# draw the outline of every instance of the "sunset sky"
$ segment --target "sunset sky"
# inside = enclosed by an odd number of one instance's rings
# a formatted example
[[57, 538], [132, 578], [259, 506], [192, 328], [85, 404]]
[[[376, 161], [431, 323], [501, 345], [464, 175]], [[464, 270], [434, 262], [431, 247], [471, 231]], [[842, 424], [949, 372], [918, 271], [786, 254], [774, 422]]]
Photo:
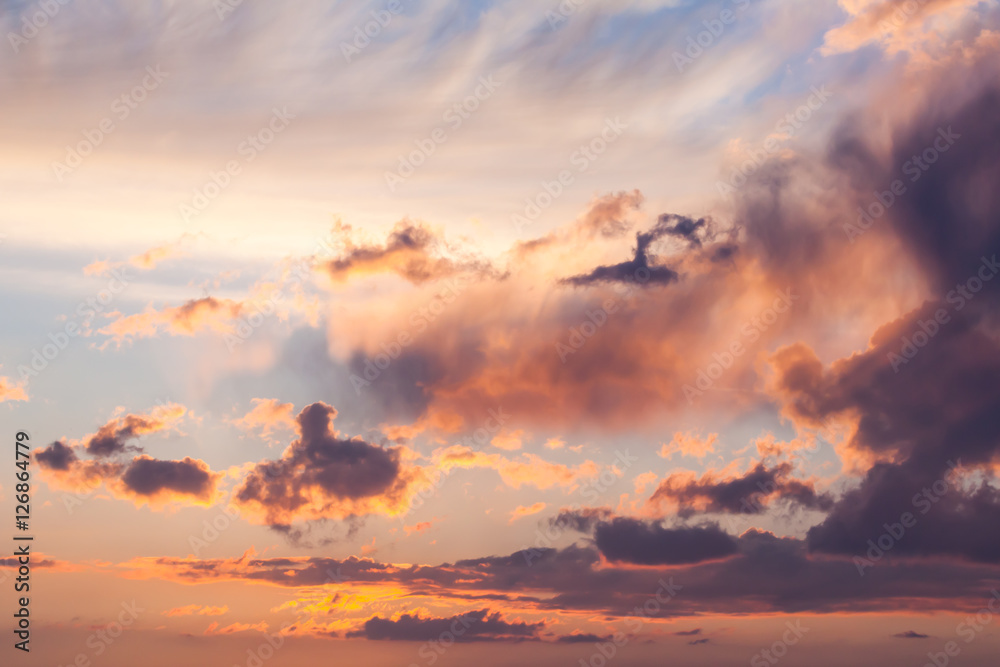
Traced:
[[[0, 410], [10, 451], [0, 469], [0, 612], [6, 619], [0, 665], [111, 667], [363, 665], [367, 666], [848, 666], [995, 665], [1000, 647], [1000, 5], [996, 0], [300, 0], [0, 0]], [[14, 536], [31, 535], [30, 654], [16, 649], [17, 567]], [[16, 529], [15, 433], [30, 435], [30, 531]]]

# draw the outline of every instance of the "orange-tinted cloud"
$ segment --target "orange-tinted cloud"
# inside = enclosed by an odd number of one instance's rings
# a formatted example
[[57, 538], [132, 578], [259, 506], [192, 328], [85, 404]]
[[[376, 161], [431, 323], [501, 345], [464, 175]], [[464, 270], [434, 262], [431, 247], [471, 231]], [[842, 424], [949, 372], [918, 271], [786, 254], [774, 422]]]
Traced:
[[175, 608], [162, 612], [164, 616], [173, 617], [195, 615], [213, 616], [224, 615], [229, 611], [229, 606], [215, 606], [187, 605], [187, 606]]
[[701, 438], [698, 434], [691, 432], [686, 433], [676, 432], [671, 442], [662, 446], [658, 455], [669, 460], [676, 454], [683, 456], [703, 459], [709, 454], [714, 453], [715, 444], [719, 434], [713, 433], [706, 438]]
[[328, 405], [317, 403], [303, 409], [296, 418], [299, 437], [286, 450], [281, 459], [257, 463], [234, 494], [234, 501], [253, 519], [274, 526], [287, 526], [296, 520], [339, 518], [369, 514], [395, 515], [406, 510], [415, 482], [422, 478], [422, 471], [404, 464], [401, 448], [386, 448], [357, 439], [342, 438], [331, 426], [338, 411]]
[[543, 502], [538, 502], [528, 506], [517, 506], [510, 514], [509, 523], [513, 523], [522, 518], [536, 514], [544, 510], [547, 505]]
[[423, 225], [404, 220], [396, 224], [383, 246], [355, 243], [351, 237], [352, 227], [338, 223], [334, 231], [341, 235], [343, 247], [342, 256], [321, 264], [321, 271], [335, 283], [345, 283], [353, 278], [384, 273], [395, 274], [414, 284], [419, 284], [444, 278], [463, 272], [488, 273], [492, 271], [487, 263], [448, 243], [438, 234]]
[[241, 429], [248, 431], [260, 431], [262, 435], [268, 436], [276, 431], [285, 429], [292, 430], [296, 427], [293, 403], [281, 403], [276, 399], [252, 398], [253, 408], [241, 418], [232, 420], [231, 423]]
[[28, 396], [23, 387], [13, 383], [8, 377], [0, 377], [0, 403], [8, 401], [29, 401]]

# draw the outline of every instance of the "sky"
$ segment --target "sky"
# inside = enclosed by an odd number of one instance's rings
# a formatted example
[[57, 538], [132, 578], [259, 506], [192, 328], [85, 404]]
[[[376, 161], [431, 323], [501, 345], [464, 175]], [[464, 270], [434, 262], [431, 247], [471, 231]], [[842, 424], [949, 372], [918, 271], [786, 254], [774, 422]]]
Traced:
[[375, 667], [488, 666], [994, 665], [1000, 647], [1000, 211], [1000, 8], [995, 0], [396, 0], [272, 3], [259, 0], [1, 0], [0, 5], [0, 412], [10, 449], [0, 474], [0, 588], [5, 625], [2, 665], [286, 667], [344, 661]]

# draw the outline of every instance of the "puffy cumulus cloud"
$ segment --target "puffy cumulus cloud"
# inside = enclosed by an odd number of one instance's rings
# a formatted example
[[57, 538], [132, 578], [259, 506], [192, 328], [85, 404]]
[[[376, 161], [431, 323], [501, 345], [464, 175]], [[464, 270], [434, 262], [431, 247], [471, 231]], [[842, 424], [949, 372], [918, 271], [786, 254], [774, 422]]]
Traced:
[[253, 398], [252, 402], [253, 408], [240, 418], [231, 420], [230, 423], [245, 431], [258, 431], [266, 437], [272, 435], [275, 431], [295, 429], [296, 425], [294, 414], [294, 405], [290, 403], [282, 403], [277, 399]]
[[717, 524], [707, 524], [703, 526], [667, 528], [658, 523], [616, 516], [613, 520], [597, 522], [594, 531], [595, 542], [601, 554], [611, 562], [621, 562], [640, 565], [672, 565], [693, 563], [731, 556], [737, 552], [737, 540], [726, 533]]
[[533, 453], [525, 453], [515, 459], [508, 458], [498, 454], [488, 454], [463, 445], [453, 445], [435, 451], [433, 457], [436, 467], [445, 471], [455, 468], [488, 468], [496, 470], [505, 484], [516, 489], [525, 486], [534, 486], [541, 489], [546, 489], [558, 486], [573, 489], [583, 481], [597, 477], [600, 472], [599, 466], [591, 460], [587, 460], [576, 466], [557, 463], [545, 460]]
[[161, 504], [176, 500], [200, 504], [211, 504], [215, 497], [215, 490], [224, 473], [215, 473], [202, 461], [186, 457], [181, 460], [158, 460], [145, 455], [141, 455], [133, 459], [122, 471], [120, 478], [110, 486], [119, 488], [121, 495], [129, 497], [140, 505], [144, 503]]
[[28, 396], [23, 386], [17, 384], [8, 378], [0, 376], [0, 403], [11, 401], [29, 401]]
[[440, 235], [423, 225], [404, 220], [396, 224], [382, 246], [355, 243], [351, 237], [352, 227], [338, 223], [334, 231], [341, 235], [344, 248], [340, 257], [322, 263], [318, 268], [335, 283], [345, 283], [353, 278], [383, 273], [395, 274], [416, 285], [463, 273], [492, 274], [493, 270], [488, 263], [453, 245], [448, 244]]
[[660, 483], [648, 501], [651, 506], [662, 509], [665, 505], [674, 509], [680, 517], [686, 518], [698, 513], [757, 514], [764, 512], [773, 502], [784, 502], [793, 506], [817, 510], [829, 510], [833, 503], [832, 497], [817, 492], [812, 481], [805, 481], [792, 478], [793, 466], [790, 462], [781, 462], [770, 467], [763, 460], [741, 475], [726, 477], [714, 471], [708, 471], [699, 479], [693, 473], [681, 472], [672, 473]]
[[[169, 404], [154, 409], [147, 415], [128, 414], [110, 421], [94, 434], [83, 439], [77, 448], [58, 440], [33, 452], [45, 480], [55, 488], [75, 492], [90, 493], [104, 485], [116, 498], [127, 499], [139, 506], [147, 504], [157, 507], [173, 503], [207, 505], [214, 503], [219, 498], [218, 485], [225, 474], [214, 472], [202, 461], [186, 457], [181, 460], [158, 460], [143, 454], [126, 461], [121, 455], [141, 451], [140, 447], [128, 443], [142, 436], [170, 428], [187, 413], [184, 406]], [[77, 450], [92, 455], [95, 459], [81, 459]]]
[[387, 619], [376, 616], [369, 619], [358, 629], [347, 633], [347, 637], [361, 637], [371, 640], [425, 641], [435, 640], [443, 636], [453, 636], [457, 642], [538, 640], [538, 634], [545, 626], [544, 622], [530, 623], [522, 621], [508, 621], [498, 612], [492, 612], [488, 609], [480, 609], [445, 618], [422, 617], [418, 614], [403, 614], [395, 619]]
[[682, 456], [703, 459], [709, 454], [714, 453], [718, 437], [718, 433], [712, 433], [703, 438], [698, 434], [691, 432], [676, 432], [670, 442], [662, 446], [658, 455], [669, 460], [672, 459], [674, 454], [678, 454]]
[[40, 468], [42, 478], [52, 487], [73, 492], [90, 492], [100, 487], [106, 480], [118, 476], [123, 468], [123, 463], [79, 459], [74, 447], [62, 441], [56, 441], [47, 446], [34, 450], [33, 455]]
[[[906, 512], [918, 519], [893, 549], [894, 556], [951, 555], [992, 562], [1000, 561], [1000, 543], [994, 533], [979, 529], [1000, 519], [1000, 496], [990, 484], [1000, 453], [1000, 392], [994, 379], [1000, 370], [1000, 343], [982, 318], [967, 311], [940, 327], [937, 334], [909, 360], [901, 348], [941, 309], [942, 303], [933, 303], [882, 328], [873, 338], [871, 349], [825, 367], [811, 350], [800, 345], [780, 350], [773, 359], [776, 371], [775, 389], [785, 402], [786, 413], [809, 424], [830, 415], [850, 414], [858, 426], [844, 446], [844, 457], [869, 466], [858, 488], [843, 495], [824, 522], [808, 531], [809, 546], [817, 551], [844, 554], [865, 554], [869, 541], [883, 535], [885, 524], [896, 524]], [[894, 354], [907, 362], [893, 367]], [[974, 470], [985, 477], [975, 482]]]
[[515, 451], [521, 449], [525, 435], [524, 431], [520, 429], [513, 431], [502, 431], [492, 438], [490, 444], [497, 448], [509, 451]]
[[138, 506], [148, 504], [154, 507], [176, 504], [209, 506], [219, 499], [218, 485], [225, 474], [220, 472], [213, 472], [205, 462], [187, 457], [181, 460], [158, 460], [145, 455], [137, 456], [129, 462], [78, 459], [74, 450], [58, 441], [45, 448], [35, 450], [34, 454], [46, 482], [54, 488], [77, 493], [90, 493], [104, 486], [117, 498], [129, 500]]
[[906, 51], [912, 51], [932, 45], [954, 32], [970, 9], [981, 4], [978, 0], [841, 0], [840, 4], [847, 11], [849, 18], [847, 23], [832, 29], [826, 33], [821, 53], [828, 55], [853, 51], [876, 41], [890, 54]]
[[84, 450], [93, 456], [103, 458], [130, 451], [139, 451], [136, 447], [127, 443], [144, 435], [174, 428], [177, 422], [183, 418], [186, 413], [186, 407], [176, 404], [167, 404], [153, 409], [148, 415], [138, 414], [129, 414], [112, 420], [104, 425], [95, 433], [84, 440]]
[[327, 518], [345, 519], [349, 517], [376, 513], [393, 515], [405, 510], [415, 482], [423, 478], [418, 468], [404, 466], [401, 447], [387, 448], [357, 439], [345, 439], [332, 429], [332, 422], [338, 411], [324, 403], [315, 403], [303, 409], [296, 418], [299, 437], [285, 450], [281, 459], [257, 463], [234, 493], [234, 499], [250, 516], [270, 525], [288, 527], [293, 521]]
[[47, 447], [36, 450], [34, 454], [36, 460], [42, 468], [57, 471], [67, 471], [78, 461], [78, 457], [73, 447], [64, 443], [63, 441], [55, 441]]

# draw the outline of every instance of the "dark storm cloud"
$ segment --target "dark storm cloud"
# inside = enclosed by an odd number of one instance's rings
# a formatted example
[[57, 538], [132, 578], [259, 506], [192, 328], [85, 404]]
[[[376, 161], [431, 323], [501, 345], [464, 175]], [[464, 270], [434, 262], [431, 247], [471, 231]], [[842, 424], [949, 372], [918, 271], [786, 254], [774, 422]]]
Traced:
[[488, 608], [450, 617], [438, 618], [405, 614], [395, 621], [377, 616], [367, 620], [361, 629], [347, 633], [349, 637], [363, 637], [370, 640], [424, 641], [439, 640], [444, 636], [457, 642], [498, 641], [521, 641], [538, 639], [538, 632], [544, 627], [544, 623], [507, 622], [498, 612], [490, 613]]
[[1000, 445], [1000, 344], [983, 319], [968, 310], [955, 314], [910, 358], [900, 356], [904, 345], [946, 305], [935, 302], [880, 329], [870, 350], [839, 362], [827, 371], [809, 348], [799, 345], [781, 349], [774, 357], [780, 388], [794, 416], [813, 422], [842, 414], [856, 414], [859, 426], [850, 444], [852, 450], [891, 458], [894, 462], [877, 463], [868, 471], [858, 488], [843, 495], [823, 522], [808, 531], [809, 547], [817, 552], [862, 555], [869, 551], [869, 540], [876, 541], [907, 512], [915, 517], [916, 525], [906, 528], [904, 539], [894, 540], [891, 556], [952, 555], [987, 562], [1000, 562], [1000, 533], [982, 528], [1000, 523], [1000, 493], [984, 483], [969, 481], [970, 487], [960, 488], [951, 471], [985, 470], [991, 477], [990, 467], [997, 462]]
[[929, 635], [923, 634], [911, 630], [891, 635], [895, 638], [908, 639], [924, 639], [929, 638]]
[[613, 512], [608, 508], [584, 508], [576, 510], [564, 510], [548, 521], [553, 528], [567, 529], [582, 533], [590, 533], [599, 522], [612, 518]]
[[677, 514], [684, 519], [698, 513], [760, 514], [765, 511], [770, 503], [784, 501], [807, 509], [829, 510], [833, 503], [833, 499], [824, 494], [817, 494], [813, 484], [790, 478], [794, 468], [790, 462], [780, 463], [769, 469], [762, 461], [742, 476], [729, 479], [722, 479], [706, 476], [699, 480], [686, 479], [679, 483], [672, 475], [661, 483], [648, 501], [655, 506], [664, 501], [676, 502], [678, 506]]

